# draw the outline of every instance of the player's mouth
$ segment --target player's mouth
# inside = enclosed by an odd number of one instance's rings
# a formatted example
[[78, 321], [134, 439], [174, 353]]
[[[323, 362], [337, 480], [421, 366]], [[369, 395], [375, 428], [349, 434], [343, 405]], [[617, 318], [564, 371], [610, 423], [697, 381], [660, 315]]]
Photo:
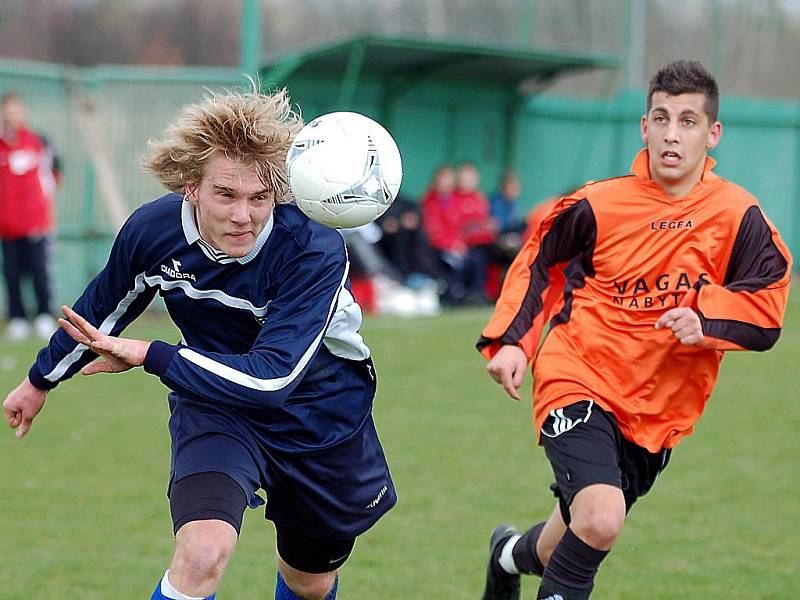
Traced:
[[674, 166], [680, 163], [682, 156], [678, 153], [672, 150], [663, 151], [660, 155], [660, 158], [663, 165], [668, 166]]
[[227, 235], [237, 241], [241, 241], [253, 236], [252, 231], [246, 231], [242, 232], [232, 232]]

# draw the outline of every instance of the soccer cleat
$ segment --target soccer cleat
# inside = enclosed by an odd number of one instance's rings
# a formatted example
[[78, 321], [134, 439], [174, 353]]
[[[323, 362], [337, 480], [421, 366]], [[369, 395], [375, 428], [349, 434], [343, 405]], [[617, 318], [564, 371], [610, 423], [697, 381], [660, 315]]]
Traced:
[[485, 588], [482, 600], [520, 600], [520, 575], [508, 574], [499, 575], [495, 573], [493, 564], [499, 547], [512, 536], [518, 533], [512, 525], [503, 524], [496, 527], [491, 534], [489, 549], [489, 559], [488, 563]]

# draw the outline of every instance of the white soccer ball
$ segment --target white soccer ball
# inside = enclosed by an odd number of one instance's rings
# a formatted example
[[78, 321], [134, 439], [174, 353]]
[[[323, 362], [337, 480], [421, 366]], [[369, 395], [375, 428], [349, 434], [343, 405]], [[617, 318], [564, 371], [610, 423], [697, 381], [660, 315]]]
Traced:
[[296, 136], [287, 155], [287, 170], [289, 185], [297, 205], [308, 217], [322, 224], [337, 228], [353, 228], [372, 222], [387, 210], [399, 192], [402, 178], [402, 167], [400, 154], [394, 139], [380, 124], [361, 114], [350, 112], [335, 112], [323, 115], [306, 124]]

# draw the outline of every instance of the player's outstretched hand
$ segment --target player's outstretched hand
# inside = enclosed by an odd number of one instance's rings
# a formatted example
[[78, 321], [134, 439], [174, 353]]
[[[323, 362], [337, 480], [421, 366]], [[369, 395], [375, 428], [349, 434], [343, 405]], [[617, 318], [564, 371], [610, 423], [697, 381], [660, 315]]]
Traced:
[[699, 345], [703, 340], [702, 324], [698, 315], [693, 309], [686, 307], [679, 307], [667, 311], [659, 318], [655, 325], [655, 329], [669, 328], [673, 333], [674, 337], [678, 339], [684, 345]]
[[41, 410], [45, 402], [47, 392], [34, 386], [26, 377], [6, 398], [3, 404], [4, 416], [9, 427], [16, 429], [15, 434], [17, 438], [23, 437], [29, 430], [33, 420]]
[[488, 373], [497, 383], [501, 384], [508, 395], [515, 400], [520, 400], [519, 389], [523, 382], [528, 363], [527, 358], [524, 352], [519, 346], [513, 345], [503, 345], [489, 362], [486, 367]]
[[118, 373], [143, 364], [151, 342], [110, 336], [104, 334], [72, 309], [66, 306], [62, 306], [62, 311], [67, 318], [58, 320], [60, 327], [66, 331], [74, 340], [85, 345], [101, 356], [102, 360], [91, 363], [81, 370], [81, 374], [88, 375], [99, 373]]

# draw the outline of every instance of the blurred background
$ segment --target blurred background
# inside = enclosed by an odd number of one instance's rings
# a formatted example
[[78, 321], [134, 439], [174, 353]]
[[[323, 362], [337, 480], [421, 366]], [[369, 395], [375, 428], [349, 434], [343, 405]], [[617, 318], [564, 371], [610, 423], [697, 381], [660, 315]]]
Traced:
[[[348, 232], [353, 290], [368, 313], [363, 329], [381, 374], [375, 413], [401, 499], [393, 513], [362, 538], [344, 571], [340, 595], [345, 599], [477, 599], [483, 586], [488, 534], [499, 521], [525, 526], [552, 509], [552, 473], [532, 434], [529, 400], [515, 404], [491, 381], [474, 346], [507, 263], [556, 197], [589, 180], [624, 174], [640, 146], [639, 127], [648, 79], [661, 65], [678, 58], [700, 59], [716, 76], [722, 89], [723, 142], [714, 152], [718, 172], [753, 191], [800, 260], [800, 0], [59, 0], [0, 0], [0, 95], [18, 91], [27, 106], [30, 126], [53, 142], [61, 159], [61, 184], [53, 199], [57, 220], [53, 235], [54, 304], [71, 303], [103, 265], [118, 225], [135, 207], [165, 193], [139, 166], [139, 157], [183, 104], [197, 101], [208, 91], [246, 85], [245, 75], [258, 75], [265, 88], [287, 86], [306, 120], [332, 110], [357, 110], [382, 122], [398, 141], [405, 165], [401, 196], [375, 226]], [[794, 386], [800, 361], [800, 298], [793, 294], [779, 348], [766, 354], [732, 353], [698, 430], [673, 456], [668, 474], [636, 512], [597, 581], [603, 599], [734, 598], [748, 600], [798, 599], [797, 438], [800, 410]], [[147, 598], [173, 547], [165, 494], [169, 473], [164, 388], [156, 379], [134, 370], [114, 377], [75, 378], [52, 394], [31, 435], [19, 442], [7, 431], [0, 439], [0, 600], [76, 598]], [[220, 598], [265, 598], [274, 584], [274, 540], [259, 511], [248, 511], [245, 532], [219, 592]], [[7, 341], [4, 291], [0, 291], [0, 386], [8, 392], [23, 378], [42, 340]], [[476, 209], [472, 237], [456, 237], [449, 210], [435, 212], [436, 201], [458, 193]], [[130, 327], [133, 338], [177, 340], [180, 335], [155, 310]], [[535, 596], [535, 581], [523, 582], [523, 598]]]
[[[132, 208], [164, 192], [138, 167], [147, 139], [157, 135], [182, 104], [199, 99], [205, 91], [241, 85], [245, 74], [259, 74], [265, 87], [287, 86], [306, 120], [330, 110], [357, 110], [382, 122], [395, 136], [404, 159], [403, 199], [418, 207], [440, 166], [470, 161], [479, 172], [478, 189], [487, 199], [501, 194], [503, 175], [510, 170], [517, 178], [514, 231], [523, 231], [526, 213], [549, 197], [566, 192], [589, 180], [625, 173], [641, 143], [638, 131], [647, 81], [658, 67], [675, 58], [699, 59], [717, 76], [722, 92], [721, 119], [726, 127], [723, 142], [714, 153], [721, 176], [729, 176], [756, 195], [798, 259], [800, 255], [800, 20], [800, 0], [376, 0], [367, 4], [358, 0], [243, 0], [224, 2], [213, 0], [5, 0], [0, 6], [0, 93], [19, 92], [27, 105], [31, 126], [52, 140], [62, 159], [62, 184], [55, 199], [57, 220], [54, 273], [55, 302], [71, 301], [104, 263], [107, 248], [121, 220]], [[490, 268], [485, 290], [490, 301], [496, 288]], [[493, 213], [492, 227], [498, 236], [504, 227]]]

